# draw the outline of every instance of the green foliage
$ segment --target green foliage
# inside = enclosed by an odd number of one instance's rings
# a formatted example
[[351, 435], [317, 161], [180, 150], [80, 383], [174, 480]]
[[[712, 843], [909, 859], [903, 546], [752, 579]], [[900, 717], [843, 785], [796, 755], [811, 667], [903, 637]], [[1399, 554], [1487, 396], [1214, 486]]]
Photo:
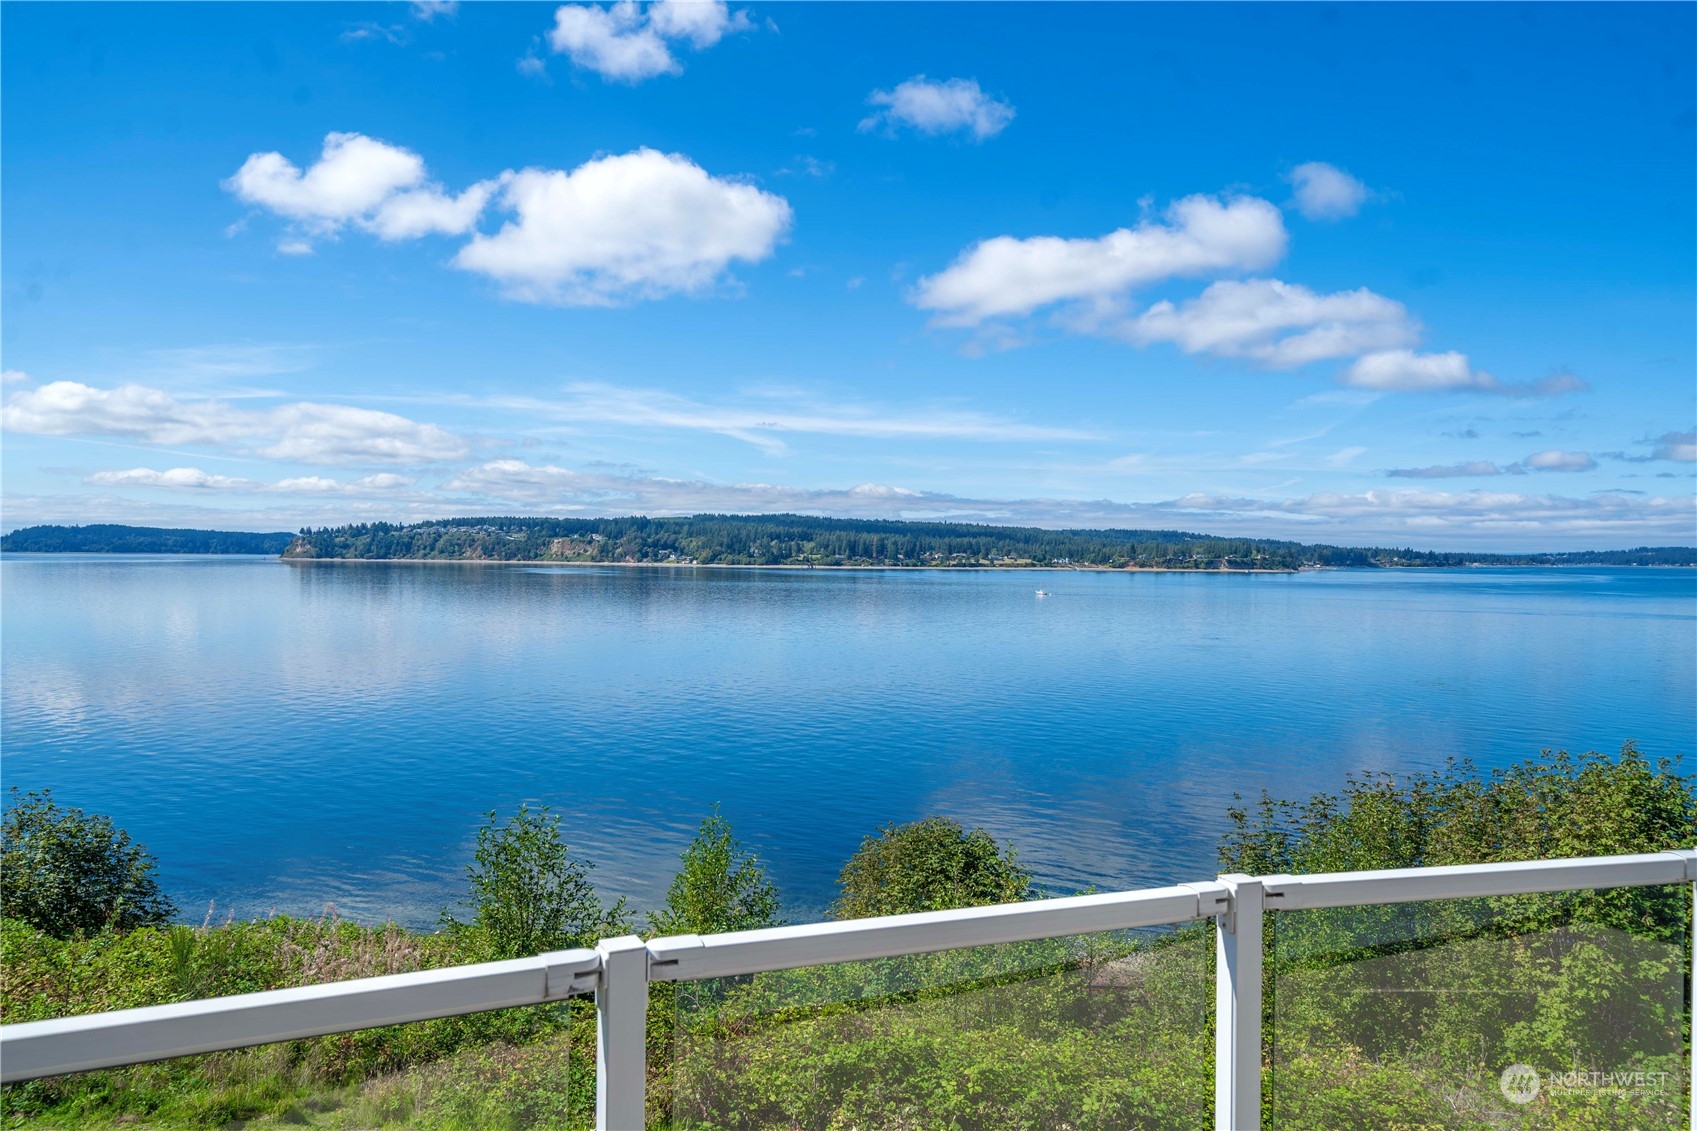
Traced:
[[1192, 929], [1168, 935], [1152, 944], [1105, 939], [1052, 940], [757, 975], [739, 985], [703, 984], [681, 987], [672, 1127], [679, 1129], [904, 1128], [1167, 1130], [1211, 1127], [1211, 938]]
[[1032, 877], [1011, 848], [1005, 850], [981, 827], [968, 831], [952, 819], [935, 816], [905, 825], [889, 825], [877, 835], [866, 838], [838, 876], [840, 894], [829, 910], [833, 918], [846, 919], [947, 909], [1024, 900], [1032, 895]]
[[[1268, 1025], [1277, 1035], [1278, 1060], [1272, 1074], [1278, 1126], [1296, 1128], [1470, 1128], [1487, 1124], [1503, 1106], [1495, 1084], [1500, 1070], [1516, 1062], [1551, 1071], [1670, 1071], [1666, 1087], [1608, 1092], [1580, 1089], [1548, 1092], [1505, 1125], [1528, 1128], [1676, 1127], [1683, 1038], [1688, 1029], [1689, 895], [1684, 884], [1277, 913], [1270, 918]], [[1697, 836], [1697, 792], [1669, 761], [1651, 762], [1629, 743], [1618, 755], [1550, 753], [1486, 775], [1464, 762], [1433, 772], [1351, 779], [1341, 793], [1234, 808], [1220, 854], [1223, 870], [1267, 874], [1430, 866], [1643, 852], [1689, 847]]]
[[1509, 556], [1309, 545], [1270, 539], [1226, 538], [1169, 530], [1084, 529], [1063, 531], [960, 523], [841, 519], [794, 515], [748, 516], [711, 514], [670, 518], [627, 517], [592, 519], [488, 517], [436, 520], [414, 524], [374, 523], [302, 530], [282, 554], [286, 558], [693, 563], [740, 565], [873, 565], [881, 567], [1035, 565], [1185, 569], [1295, 569], [1307, 566], [1348, 567], [1453, 567], [1471, 565], [1697, 565], [1697, 550], [1681, 547]]
[[780, 897], [757, 857], [744, 850], [733, 834], [730, 822], [718, 813], [716, 806], [680, 857], [682, 866], [671, 883], [664, 908], [650, 914], [650, 928], [654, 935], [705, 934], [770, 927], [779, 924]]
[[[472, 863], [466, 867], [471, 894], [468, 902], [476, 914], [471, 925], [486, 944], [490, 958], [517, 958], [555, 950], [592, 945], [601, 937], [625, 933], [629, 926], [624, 899], [604, 908], [590, 878], [591, 862], [574, 859], [559, 832], [560, 817], [522, 804], [515, 815], [503, 823], [492, 810], [478, 832]], [[445, 925], [464, 928], [444, 912]]]
[[62, 807], [53, 802], [50, 791], [21, 793], [13, 786], [0, 832], [0, 916], [22, 920], [58, 938], [109, 930], [122, 931], [167, 922], [177, 909], [156, 884], [154, 859], [106, 816], [86, 814], [79, 808]]
[[1219, 852], [1222, 870], [1255, 874], [1300, 873], [1474, 863], [1649, 852], [1690, 846], [1697, 829], [1697, 778], [1679, 775], [1671, 760], [1651, 761], [1629, 742], [1616, 759], [1593, 751], [1576, 756], [1552, 751], [1484, 776], [1469, 762], [1451, 762], [1436, 772], [1351, 778], [1340, 795], [1318, 794], [1303, 801], [1275, 800], [1265, 793], [1252, 808], [1229, 808], [1230, 827]]
[[139, 527], [110, 524], [91, 524], [83, 526], [42, 525], [22, 528], [0, 537], [0, 552], [37, 552], [220, 554], [277, 555], [293, 540], [288, 533], [256, 533]]

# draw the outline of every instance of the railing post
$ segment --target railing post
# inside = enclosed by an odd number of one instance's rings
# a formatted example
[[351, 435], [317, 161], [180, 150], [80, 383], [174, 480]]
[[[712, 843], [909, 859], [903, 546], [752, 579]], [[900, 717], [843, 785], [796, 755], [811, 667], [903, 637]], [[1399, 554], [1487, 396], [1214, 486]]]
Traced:
[[645, 943], [634, 935], [601, 941], [596, 948], [602, 963], [596, 998], [598, 1018], [596, 1131], [643, 1131], [646, 1111], [646, 1032], [648, 985], [648, 953]]
[[1215, 1131], [1260, 1131], [1261, 1121], [1263, 926], [1264, 887], [1259, 879], [1233, 874], [1217, 877], [1233, 894], [1229, 911], [1217, 917], [1215, 1117]]

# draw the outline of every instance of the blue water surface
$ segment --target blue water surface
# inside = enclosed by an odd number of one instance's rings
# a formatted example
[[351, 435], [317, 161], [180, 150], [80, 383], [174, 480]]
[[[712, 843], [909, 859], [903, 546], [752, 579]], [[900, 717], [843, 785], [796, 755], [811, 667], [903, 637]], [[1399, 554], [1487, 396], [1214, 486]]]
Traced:
[[1435, 767], [1454, 755], [1497, 767], [1551, 748], [1616, 750], [1626, 739], [1697, 769], [1697, 571], [1646, 569], [1335, 571], [1284, 575], [558, 568], [448, 564], [293, 564], [258, 558], [8, 555], [0, 566], [4, 785], [52, 789], [61, 801], [108, 814], [151, 849], [186, 917], [322, 912], [426, 926], [457, 898], [480, 814], [528, 800], [552, 805], [603, 890], [648, 908], [662, 899], [679, 851], [714, 802], [769, 864], [793, 919], [815, 918], [830, 898], [837, 870], [862, 837], [884, 824], [942, 812], [1008, 839], [1052, 891], [1140, 886], [1210, 877], [1232, 795], [1334, 789], [1351, 773]]

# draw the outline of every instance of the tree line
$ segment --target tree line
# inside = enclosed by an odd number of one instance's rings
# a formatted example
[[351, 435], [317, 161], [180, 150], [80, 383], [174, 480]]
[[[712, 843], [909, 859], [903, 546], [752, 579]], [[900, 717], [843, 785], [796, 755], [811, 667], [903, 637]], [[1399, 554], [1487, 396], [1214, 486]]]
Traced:
[[1227, 538], [1174, 530], [1094, 529], [1061, 530], [959, 523], [840, 519], [793, 515], [712, 515], [681, 517], [558, 518], [474, 517], [405, 524], [376, 523], [302, 529], [282, 553], [288, 559], [396, 559], [785, 566], [984, 567], [1029, 565], [1054, 567], [1290, 570], [1325, 567], [1342, 568], [1591, 565], [1697, 565], [1697, 549], [1681, 547], [1511, 555], [1308, 544], [1273, 539]]
[[42, 525], [20, 528], [0, 538], [0, 552], [57, 553], [243, 554], [274, 555], [281, 553], [294, 539], [288, 532], [256, 533], [143, 527], [109, 524], [94, 524], [81, 526]]

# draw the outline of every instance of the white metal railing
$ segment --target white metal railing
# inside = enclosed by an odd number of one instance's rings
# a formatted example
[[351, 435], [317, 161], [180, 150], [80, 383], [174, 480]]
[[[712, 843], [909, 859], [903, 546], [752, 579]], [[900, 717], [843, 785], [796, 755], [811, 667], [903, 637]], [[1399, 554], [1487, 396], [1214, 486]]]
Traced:
[[[595, 949], [563, 951], [528, 958], [44, 1021], [0, 1026], [0, 1083], [557, 1000], [593, 992], [598, 1010], [597, 1127], [606, 1131], [641, 1131], [645, 1119], [647, 988], [653, 982], [688, 981], [964, 948], [1216, 919], [1216, 1131], [1258, 1131], [1261, 1126], [1263, 920], [1265, 912], [1622, 887], [1691, 883], [1697, 916], [1697, 849], [1640, 855], [1296, 876], [1220, 876], [1218, 880], [1155, 889], [711, 935], [603, 940]], [[1690, 1131], [1697, 1131], [1697, 1071], [1691, 1071]]]

